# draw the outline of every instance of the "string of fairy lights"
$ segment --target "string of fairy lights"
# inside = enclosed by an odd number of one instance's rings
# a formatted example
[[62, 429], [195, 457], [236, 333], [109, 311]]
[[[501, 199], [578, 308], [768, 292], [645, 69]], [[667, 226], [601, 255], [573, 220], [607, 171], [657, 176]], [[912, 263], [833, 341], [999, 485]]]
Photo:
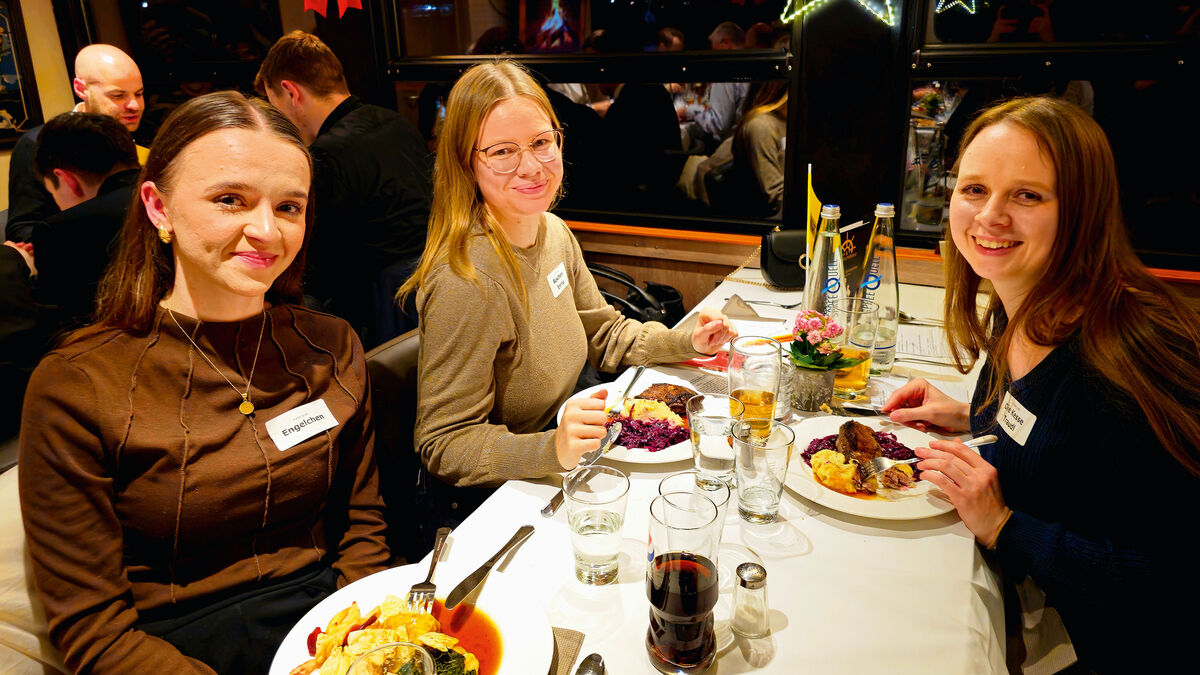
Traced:
[[956, 6], [960, 6], [968, 13], [974, 15], [976, 12], [976, 0], [938, 0], [938, 4], [935, 8], [935, 12], [939, 14]]
[[[858, 4], [882, 22], [891, 27], [896, 26], [897, 19], [892, 0], [882, 0], [882, 2], [875, 2], [868, 0], [854, 0]], [[785, 23], [828, 4], [832, 0], [810, 0], [806, 2], [802, 0], [788, 0], [779, 19]], [[952, 0], [957, 3], [963, 0]], [[946, 0], [938, 0], [942, 3]]]

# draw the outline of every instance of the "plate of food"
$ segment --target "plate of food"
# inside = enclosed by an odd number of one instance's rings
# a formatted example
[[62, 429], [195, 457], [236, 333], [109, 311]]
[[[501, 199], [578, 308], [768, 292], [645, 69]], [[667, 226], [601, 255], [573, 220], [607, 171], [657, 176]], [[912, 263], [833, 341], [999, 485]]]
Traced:
[[[620, 411], [615, 409], [631, 375], [623, 375], [615, 381], [587, 388], [575, 394], [571, 398], [585, 398], [605, 388], [608, 392], [605, 407], [611, 421], [621, 421], [623, 430], [605, 457], [613, 460], [631, 463], [654, 464], [668, 463], [693, 459], [686, 416], [686, 401], [699, 393], [685, 380], [647, 367]], [[557, 419], [561, 422], [565, 402], [558, 412]]]
[[821, 416], [807, 419], [793, 426], [796, 433], [795, 453], [789, 466], [785, 485], [807, 499], [848, 514], [887, 520], [912, 520], [936, 516], [954, 510], [954, 506], [940, 489], [921, 478], [914, 465], [898, 465], [864, 483], [859, 465], [879, 456], [900, 460], [915, 457], [913, 450], [939, 438], [890, 421], [886, 417], [868, 418]]
[[500, 575], [495, 574], [482, 586], [475, 605], [465, 603], [446, 611], [439, 597], [431, 614], [413, 614], [405, 612], [405, 599], [411, 585], [424, 580], [428, 564], [413, 564], [382, 571], [343, 587], [315, 606], [293, 627], [278, 648], [268, 675], [345, 675], [351, 662], [361, 653], [379, 644], [398, 641], [414, 642], [427, 648], [439, 672], [462, 672], [466, 675], [522, 675], [548, 672], [553, 656], [553, 634], [540, 605], [522, 600], [506, 588]]

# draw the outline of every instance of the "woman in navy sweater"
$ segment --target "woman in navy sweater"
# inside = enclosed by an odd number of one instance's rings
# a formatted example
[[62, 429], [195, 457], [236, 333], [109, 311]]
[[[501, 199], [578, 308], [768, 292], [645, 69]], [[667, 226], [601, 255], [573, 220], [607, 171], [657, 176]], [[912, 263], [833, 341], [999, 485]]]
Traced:
[[[913, 380], [892, 395], [885, 406], [892, 420], [917, 428], [956, 433], [996, 433], [1001, 439], [978, 455], [956, 442], [936, 441], [918, 451], [926, 478], [944, 490], [968, 528], [1001, 569], [1010, 588], [1031, 580], [1060, 615], [1082, 665], [1098, 672], [1130, 672], [1171, 662], [1196, 621], [1176, 619], [1170, 608], [1188, 608], [1197, 597], [1196, 574], [1200, 569], [1200, 522], [1195, 504], [1200, 488], [1200, 316], [1142, 266], [1131, 249], [1122, 220], [1114, 159], [1103, 131], [1086, 113], [1067, 103], [1046, 97], [1008, 101], [980, 114], [964, 135], [950, 214], [952, 240], [948, 242], [945, 323], [963, 373], [986, 351], [987, 359], [971, 404], [954, 401], [923, 380]], [[991, 301], [981, 319], [974, 300], [983, 278], [992, 282]]]

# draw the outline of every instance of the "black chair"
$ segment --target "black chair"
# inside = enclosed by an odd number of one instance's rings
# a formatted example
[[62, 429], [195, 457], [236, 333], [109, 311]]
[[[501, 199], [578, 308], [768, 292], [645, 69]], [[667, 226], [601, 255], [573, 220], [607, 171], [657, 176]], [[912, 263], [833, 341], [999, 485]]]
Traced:
[[623, 315], [641, 321], [657, 321], [665, 323], [668, 319], [668, 314], [659, 301], [647, 291], [639, 286], [631, 276], [614, 268], [592, 262], [587, 266], [593, 276], [610, 280], [628, 288], [627, 297], [621, 297], [600, 288], [601, 295], [610, 303], [620, 307]]
[[375, 428], [375, 454], [379, 470], [380, 491], [387, 506], [388, 542], [394, 557], [413, 562], [420, 559], [429, 549], [423, 545], [417, 526], [420, 516], [415, 498], [420, 464], [415, 451], [413, 437], [417, 403], [417, 377], [420, 343], [419, 331], [411, 330], [371, 350], [365, 357], [371, 385]]

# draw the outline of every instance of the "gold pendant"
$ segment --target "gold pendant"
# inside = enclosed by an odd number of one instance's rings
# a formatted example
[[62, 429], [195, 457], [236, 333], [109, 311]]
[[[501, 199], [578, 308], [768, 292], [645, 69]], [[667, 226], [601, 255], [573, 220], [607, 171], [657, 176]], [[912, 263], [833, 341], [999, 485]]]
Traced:
[[248, 417], [254, 413], [255, 409], [254, 405], [248, 400], [244, 400], [239, 406], [239, 412]]

